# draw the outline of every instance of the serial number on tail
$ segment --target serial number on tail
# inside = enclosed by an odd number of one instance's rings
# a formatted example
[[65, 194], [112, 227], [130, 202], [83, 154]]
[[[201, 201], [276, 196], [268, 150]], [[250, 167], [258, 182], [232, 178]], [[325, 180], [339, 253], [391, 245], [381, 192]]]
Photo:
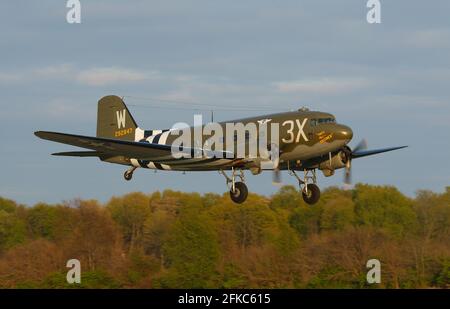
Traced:
[[115, 137], [120, 137], [133, 133], [133, 128], [127, 128], [129, 129], [124, 129], [116, 131], [115, 132]]

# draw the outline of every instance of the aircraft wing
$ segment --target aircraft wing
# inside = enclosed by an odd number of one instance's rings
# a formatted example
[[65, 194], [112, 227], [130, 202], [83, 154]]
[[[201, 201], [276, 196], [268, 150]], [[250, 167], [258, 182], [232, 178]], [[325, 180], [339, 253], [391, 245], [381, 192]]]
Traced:
[[96, 151], [73, 151], [71, 152], [62, 152], [54, 153], [51, 155], [58, 156], [65, 156], [84, 157], [98, 157], [104, 155], [104, 153]]
[[[61, 143], [93, 150], [93, 151], [55, 153], [54, 155], [63, 156], [77, 156], [84, 157], [108, 155], [120, 155], [131, 158], [150, 160], [157, 161], [172, 158], [172, 145], [166, 145], [143, 142], [136, 142], [121, 140], [86, 136], [44, 131], [38, 131], [33, 133], [38, 137], [43, 139]], [[219, 152], [210, 151], [206, 154], [211, 157], [220, 155], [224, 158], [230, 155], [227, 151]], [[194, 151], [202, 149], [183, 147], [185, 148], [179, 150], [185, 153], [191, 153], [193, 156]]]
[[358, 158], [368, 156], [385, 152], [387, 152], [404, 148], [409, 147], [407, 146], [397, 146], [399, 147], [394, 147], [378, 149], [370, 150], [360, 150], [352, 152], [352, 158]]

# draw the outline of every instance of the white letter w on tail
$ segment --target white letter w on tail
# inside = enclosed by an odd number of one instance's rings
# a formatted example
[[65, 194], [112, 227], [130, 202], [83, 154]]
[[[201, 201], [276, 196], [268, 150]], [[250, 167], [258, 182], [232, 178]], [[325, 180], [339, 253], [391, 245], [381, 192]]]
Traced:
[[118, 111], [116, 112], [117, 118], [117, 124], [119, 129], [121, 129], [121, 127], [125, 128], [126, 111], [125, 108], [122, 112]]

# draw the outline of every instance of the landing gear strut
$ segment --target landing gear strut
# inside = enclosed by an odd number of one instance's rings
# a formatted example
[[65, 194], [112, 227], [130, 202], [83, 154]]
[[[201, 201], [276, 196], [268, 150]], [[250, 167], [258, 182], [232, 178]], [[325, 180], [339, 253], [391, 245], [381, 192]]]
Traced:
[[304, 169], [304, 176], [302, 180], [294, 170], [289, 169], [289, 175], [296, 177], [299, 183], [300, 191], [301, 189], [303, 199], [307, 204], [312, 205], [318, 202], [320, 198], [320, 188], [316, 185], [317, 181], [315, 169], [311, 170]]
[[[218, 171], [226, 178], [227, 185], [229, 189], [230, 193], [230, 197], [232, 201], [238, 204], [242, 203], [246, 200], [248, 195], [248, 191], [247, 187], [244, 182], [245, 182], [245, 179], [244, 174], [242, 170], [239, 170], [239, 174], [236, 174], [236, 171], [233, 167], [232, 170], [231, 178], [222, 170]], [[240, 177], [239, 178], [241, 181], [236, 182], [236, 177]]]
[[130, 170], [125, 171], [124, 175], [124, 179], [128, 181], [130, 181], [132, 179], [133, 173], [137, 168], [138, 167], [133, 167], [129, 169]]

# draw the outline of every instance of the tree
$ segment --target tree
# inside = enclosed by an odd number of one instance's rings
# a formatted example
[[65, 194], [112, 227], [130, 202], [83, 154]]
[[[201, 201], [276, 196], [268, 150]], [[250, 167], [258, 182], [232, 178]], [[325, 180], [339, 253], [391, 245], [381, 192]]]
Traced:
[[0, 253], [3, 251], [13, 247], [16, 245], [24, 242], [26, 238], [26, 230], [25, 223], [22, 219], [18, 218], [14, 212], [8, 212], [0, 208]]
[[69, 284], [66, 279], [66, 272], [55, 272], [51, 273], [45, 278], [35, 287], [47, 289], [106, 289], [104, 288], [113, 289], [121, 288], [121, 284], [116, 279], [106, 272], [101, 270], [96, 271], [87, 271], [81, 273], [81, 284]]
[[[321, 200], [314, 206], [306, 205], [295, 187], [284, 187], [270, 198], [255, 194], [249, 194], [247, 201], [239, 205], [232, 203], [227, 195], [188, 193], [168, 190], [151, 194], [133, 193], [111, 199], [106, 206], [95, 201], [74, 200], [64, 205], [38, 204], [32, 207], [25, 207], [10, 200], [0, 198], [0, 287], [39, 288], [150, 288], [155, 287], [178, 288], [306, 288], [343, 288], [382, 288], [449, 287], [450, 225], [450, 186], [442, 193], [420, 190], [415, 198], [408, 198], [392, 187], [357, 184], [354, 190], [342, 190], [334, 187], [323, 190]], [[67, 259], [80, 259], [82, 270], [82, 286], [67, 285], [65, 279]], [[374, 258], [381, 262], [382, 280], [381, 285], [368, 285], [366, 281], [367, 261]]]
[[355, 187], [353, 200], [355, 204], [355, 211], [360, 224], [386, 229], [392, 236], [399, 237], [404, 237], [409, 232], [417, 227], [417, 220], [412, 201], [399, 192], [396, 188], [388, 186], [371, 186], [358, 183]]
[[314, 234], [319, 233], [320, 229], [320, 222], [321, 208], [319, 204], [315, 208], [308, 205], [302, 204], [295, 208], [289, 217], [289, 223], [291, 227], [293, 227], [302, 238], [306, 238]]
[[219, 249], [217, 241], [217, 237], [210, 219], [206, 216], [190, 208], [184, 210], [174, 225], [169, 237], [163, 248], [169, 269], [169, 274], [160, 282], [164, 286], [168, 286], [174, 288], [203, 288], [211, 286], [211, 282], [219, 256]]
[[28, 210], [27, 220], [30, 232], [34, 238], [42, 237], [50, 239], [54, 239], [55, 235], [55, 231], [54, 230], [57, 223], [57, 207], [48, 205], [43, 203], [40, 203]]
[[38, 239], [16, 247], [8, 251], [0, 260], [0, 287], [5, 288], [12, 288], [17, 286], [28, 285], [32, 286], [37, 285], [50, 273], [65, 268], [65, 263], [61, 249], [57, 246], [47, 240], [42, 239]]
[[160, 259], [164, 265], [164, 258], [162, 252], [162, 247], [164, 242], [167, 238], [171, 229], [172, 225], [176, 217], [164, 210], [155, 210], [155, 212], [146, 220], [144, 224], [143, 241], [144, 249], [147, 254], [151, 254]]
[[12, 213], [16, 211], [17, 207], [17, 205], [14, 201], [0, 197], [0, 210], [2, 210], [8, 213]]
[[142, 240], [144, 224], [151, 214], [150, 203], [150, 198], [142, 193], [131, 193], [119, 198], [114, 197], [110, 200], [107, 207], [109, 210], [113, 219], [118, 223], [121, 228], [125, 242], [130, 252], [135, 249], [142, 248]]
[[71, 235], [69, 236], [64, 245], [67, 259], [78, 258], [88, 271], [94, 271], [100, 268], [104, 270], [115, 267], [115, 263], [120, 263], [121, 257], [121, 236], [117, 226], [108, 212], [94, 201], [81, 201], [78, 210], [79, 220]]
[[323, 201], [322, 207], [322, 211], [320, 217], [320, 230], [343, 230], [353, 225], [355, 221], [354, 203], [351, 198], [341, 195], [333, 194], [333, 198], [330, 198]]
[[282, 186], [277, 193], [272, 196], [270, 204], [270, 207], [275, 209], [279, 208], [296, 209], [300, 204], [302, 206], [303, 200], [299, 191], [293, 186]]

